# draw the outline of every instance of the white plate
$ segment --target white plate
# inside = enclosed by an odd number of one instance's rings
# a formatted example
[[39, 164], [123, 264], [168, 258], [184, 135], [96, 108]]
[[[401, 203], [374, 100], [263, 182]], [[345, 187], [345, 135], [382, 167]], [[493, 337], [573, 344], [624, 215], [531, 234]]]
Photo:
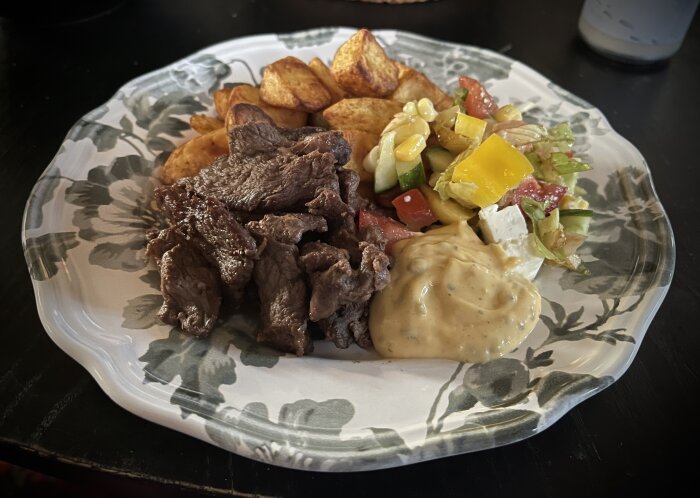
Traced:
[[307, 61], [316, 55], [329, 62], [338, 46], [354, 31], [342, 28], [328, 28], [285, 35], [266, 35], [232, 40], [212, 47], [128, 83], [104, 105], [86, 115], [70, 131], [59, 152], [38, 181], [27, 204], [23, 232], [25, 254], [33, 280], [40, 317], [50, 336], [61, 348], [87, 368], [110, 397], [126, 409], [142, 417], [254, 459], [292, 468], [332, 471], [354, 471], [396, 466], [511, 443], [542, 431], [577, 404], [614, 382], [627, 369], [671, 281], [675, 256], [671, 227], [654, 192], [647, 164], [636, 149], [616, 133], [598, 110], [557, 86], [524, 65], [490, 51], [438, 41], [394, 30], [375, 32], [392, 57], [420, 69], [445, 88], [454, 88], [460, 73], [478, 77], [501, 102], [514, 102], [527, 107], [526, 117], [547, 124], [570, 121], [578, 140], [575, 150], [595, 167], [580, 180], [596, 213], [583, 255], [592, 276], [586, 277], [554, 268], [545, 268], [535, 281], [544, 298], [541, 323], [519, 349], [503, 358], [475, 365], [439, 360], [388, 361], [356, 347], [339, 351], [327, 343], [317, 343], [314, 355], [302, 358], [281, 355], [254, 343], [255, 318], [243, 315], [230, 318], [207, 340], [194, 340], [158, 322], [154, 315], [161, 303], [157, 274], [144, 260], [145, 232], [160, 220], [149, 201], [154, 182], [152, 172], [169, 150], [192, 135], [186, 122], [191, 113], [213, 111], [211, 91], [229, 82], [258, 83], [263, 66], [289, 53]]

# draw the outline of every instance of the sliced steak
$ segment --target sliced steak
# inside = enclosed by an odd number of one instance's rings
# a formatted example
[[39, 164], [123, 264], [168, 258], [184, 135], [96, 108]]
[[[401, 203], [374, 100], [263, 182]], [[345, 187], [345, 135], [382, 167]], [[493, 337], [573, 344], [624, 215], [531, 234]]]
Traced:
[[316, 151], [323, 153], [329, 153], [333, 155], [335, 159], [334, 163], [339, 171], [347, 163], [351, 154], [351, 147], [345, 139], [340, 131], [324, 131], [326, 130], [303, 136], [298, 135], [297, 142], [290, 148], [291, 152], [297, 155], [304, 155]]
[[368, 206], [369, 202], [356, 191], [360, 182], [360, 177], [354, 170], [346, 169], [340, 169], [338, 173], [340, 192], [342, 200], [352, 208], [353, 214], [359, 212], [359, 210]]
[[327, 131], [323, 128], [316, 127], [310, 126], [306, 126], [298, 128], [278, 128], [279, 132], [286, 138], [291, 141], [294, 142], [301, 140], [310, 135], [318, 133], [323, 133]]
[[300, 264], [308, 274], [326, 270], [339, 261], [348, 260], [349, 256], [348, 251], [342, 248], [317, 241], [313, 241], [304, 245], [302, 249], [302, 254], [299, 259]]
[[268, 344], [280, 350], [293, 353], [299, 356], [310, 353], [313, 349], [313, 343], [307, 328], [306, 318], [308, 311], [308, 294], [301, 269], [297, 265], [298, 249], [296, 245], [281, 243], [268, 238], [254, 270], [254, 278], [257, 285], [260, 302], [262, 327], [257, 337], [258, 341]]
[[147, 254], [156, 260], [161, 276], [161, 290], [164, 301], [158, 313], [159, 318], [165, 323], [180, 327], [182, 331], [198, 337], [207, 336], [217, 321], [221, 304], [221, 288], [217, 272], [197, 248], [177, 228], [168, 228], [161, 231], [158, 237], [151, 240], [147, 248]]
[[321, 320], [318, 323], [326, 339], [332, 341], [336, 347], [346, 349], [354, 342], [364, 348], [369, 348], [372, 344], [368, 326], [369, 302], [363, 302], [361, 303], [353, 303], [343, 306], [329, 317]]
[[190, 240], [218, 271], [227, 295], [235, 305], [239, 303], [244, 289], [252, 275], [254, 259], [257, 253], [257, 248], [254, 240], [222, 203], [212, 198], [204, 198], [182, 184], [157, 188], [155, 192], [156, 203], [171, 224], [176, 227]]
[[306, 213], [289, 213], [282, 215], [264, 215], [261, 220], [249, 222], [246, 227], [250, 232], [260, 237], [270, 238], [282, 243], [291, 244], [297, 244], [301, 239], [304, 233], [309, 231], [322, 232], [327, 232], [327, 225], [326, 221], [323, 217]]
[[[389, 283], [389, 259], [383, 251], [373, 244], [365, 242], [360, 242], [360, 247], [362, 258], [358, 269], [354, 269], [347, 257], [339, 258], [342, 253], [332, 246], [322, 243], [306, 244], [302, 251], [301, 263], [308, 272], [312, 291], [309, 309], [309, 318], [313, 321], [318, 321], [330, 317], [342, 306], [354, 303], [362, 303], [368, 301], [373, 292], [383, 289]], [[325, 269], [318, 263], [323, 262], [333, 262]]]
[[291, 352], [301, 356], [312, 351], [313, 345], [310, 334], [307, 329], [308, 295], [303, 271], [298, 264], [299, 249], [296, 245], [307, 231], [325, 231], [327, 226], [324, 218], [310, 214], [290, 213], [283, 215], [265, 215], [261, 220], [248, 223], [246, 227], [259, 239], [262, 250], [254, 269], [254, 278], [257, 285], [260, 300], [262, 329], [258, 335], [258, 340], [284, 351]]
[[266, 122], [272, 125], [274, 125], [272, 118], [259, 107], [255, 105], [247, 103], [238, 103], [231, 106], [226, 117], [226, 124], [228, 129], [231, 126], [245, 124], [251, 122]]
[[316, 197], [312, 200], [306, 203], [309, 213], [324, 216], [335, 225], [343, 224], [348, 220], [352, 221], [354, 216], [354, 212], [350, 206], [344, 202], [339, 192], [330, 188], [323, 187], [318, 190]]
[[317, 129], [283, 131], [267, 122], [257, 121], [233, 127], [230, 132], [230, 156], [217, 159], [210, 167], [203, 169], [196, 177], [180, 180], [205, 197], [213, 197], [221, 201], [231, 210], [266, 213], [284, 211], [304, 211], [304, 205], [315, 198], [321, 191], [328, 189], [340, 195], [336, 169], [338, 160], [347, 160], [346, 150], [350, 147], [339, 132], [312, 133]]
[[353, 266], [359, 265], [362, 258], [362, 251], [360, 247], [360, 242], [366, 242], [377, 246], [379, 249], [384, 250], [387, 242], [381, 229], [376, 225], [370, 225], [358, 231], [353, 223], [348, 225], [335, 227], [329, 230], [328, 241], [331, 245], [345, 249], [348, 252], [350, 261]]

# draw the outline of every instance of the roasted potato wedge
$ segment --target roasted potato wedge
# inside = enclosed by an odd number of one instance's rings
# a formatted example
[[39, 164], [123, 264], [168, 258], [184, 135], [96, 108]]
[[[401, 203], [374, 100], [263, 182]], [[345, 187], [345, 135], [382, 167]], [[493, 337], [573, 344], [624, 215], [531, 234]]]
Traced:
[[196, 114], [191, 116], [189, 121], [191, 128], [201, 135], [205, 134], [220, 128], [224, 127], [224, 122], [219, 119], [201, 114]]
[[324, 110], [323, 117], [333, 129], [348, 130], [359, 130], [379, 135], [395, 114], [402, 110], [403, 105], [399, 102], [393, 100], [374, 98], [352, 98], [342, 100]]
[[397, 76], [399, 81], [407, 74], [411, 71], [415, 71], [410, 67], [398, 61], [394, 61], [394, 63], [397, 68], [398, 72]]
[[406, 68], [401, 71], [402, 75], [399, 80], [398, 86], [391, 95], [391, 99], [404, 103], [426, 97], [430, 99], [438, 111], [444, 110], [454, 105], [452, 98], [443, 91], [421, 72], [404, 66]]
[[307, 113], [273, 106], [261, 100], [259, 89], [250, 85], [240, 85], [233, 88], [227, 104], [227, 110], [224, 116], [228, 113], [228, 109], [232, 106], [238, 103], [247, 103], [255, 105], [259, 107], [272, 118], [276, 125], [288, 128], [297, 128], [305, 125], [307, 120]]
[[171, 184], [182, 178], [196, 175], [202, 169], [208, 166], [218, 157], [229, 152], [228, 137], [225, 127], [222, 127], [206, 134], [198, 136], [176, 148], [168, 158], [160, 172], [160, 178], [164, 184]]
[[395, 64], [386, 54], [373, 35], [367, 29], [361, 29], [337, 49], [332, 64], [332, 75], [341, 87], [353, 95], [363, 97], [383, 97], [391, 94], [398, 85], [398, 70]]
[[264, 70], [260, 88], [260, 96], [263, 101], [271, 105], [297, 111], [314, 112], [321, 110], [331, 103], [331, 95], [314, 73], [304, 62], [289, 55], [270, 64]]
[[359, 176], [361, 181], [370, 181], [374, 177], [371, 173], [365, 170], [362, 164], [365, 157], [369, 152], [379, 141], [379, 135], [359, 130], [351, 130], [342, 130], [343, 136], [351, 146], [352, 150], [350, 159], [344, 167], [356, 171]]
[[213, 95], [214, 103], [216, 111], [218, 115], [221, 119], [225, 118], [228, 108], [228, 103], [229, 97], [233, 89], [231, 88], [224, 88], [215, 91]]
[[322, 60], [315, 56], [308, 64], [308, 65], [311, 70], [328, 91], [331, 97], [331, 104], [335, 103], [345, 98], [349, 98], [351, 95], [342, 88], [335, 80], [329, 68], [324, 64]]

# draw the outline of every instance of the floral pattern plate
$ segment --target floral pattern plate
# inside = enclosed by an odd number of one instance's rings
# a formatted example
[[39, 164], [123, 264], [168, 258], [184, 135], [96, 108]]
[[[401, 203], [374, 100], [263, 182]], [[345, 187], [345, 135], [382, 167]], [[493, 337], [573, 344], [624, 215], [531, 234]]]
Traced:
[[255, 36], [221, 43], [126, 84], [105, 104], [84, 116], [69, 132], [55, 158], [37, 182], [28, 200], [23, 227], [23, 244], [41, 319], [49, 335], [62, 349], [87, 368], [107, 394], [121, 406], [142, 417], [209, 442], [246, 457], [286, 467], [326, 471], [356, 471], [397, 466], [506, 444], [531, 436], [551, 425], [571, 408], [615, 381], [628, 367], [671, 282], [675, 256], [671, 227], [653, 189], [648, 166], [638, 151], [612, 129], [600, 111], [520, 63], [491, 51], [433, 40], [405, 32], [381, 31], [374, 33], [393, 58], [422, 70], [444, 88], [454, 88], [459, 74], [477, 76], [500, 101], [518, 103], [530, 119], [549, 124], [569, 120], [577, 136], [576, 152], [595, 167], [580, 180], [595, 211], [590, 238], [583, 248], [590, 277], [548, 267], [535, 280], [544, 298], [541, 322], [521, 347], [507, 356], [480, 365], [440, 360], [386, 360], [356, 346], [344, 351], [318, 341], [313, 355], [301, 359], [279, 353], [255, 343], [255, 306], [219, 324], [209, 340], [196, 340], [158, 322], [155, 314], [162, 302], [157, 271], [144, 260], [145, 232], [163, 223], [151, 203], [153, 172], [175, 146], [193, 135], [186, 120], [190, 114], [213, 112], [212, 90], [237, 82], [258, 83], [263, 66], [290, 53], [306, 61], [317, 55], [329, 63], [337, 47], [354, 32], [345, 28], [326, 28], [292, 34]]

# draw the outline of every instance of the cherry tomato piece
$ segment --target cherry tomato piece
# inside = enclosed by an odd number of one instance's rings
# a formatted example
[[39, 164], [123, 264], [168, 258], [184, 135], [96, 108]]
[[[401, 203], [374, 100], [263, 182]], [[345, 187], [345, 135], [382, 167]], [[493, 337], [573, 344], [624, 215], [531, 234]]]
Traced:
[[438, 220], [432, 211], [428, 202], [422, 193], [417, 189], [412, 189], [397, 196], [392, 202], [393, 205], [396, 209], [399, 219], [409, 227], [409, 229], [416, 230], [432, 224]]
[[361, 209], [359, 212], [359, 227], [361, 230], [369, 226], [378, 226], [382, 231], [384, 236], [387, 240], [386, 249], [388, 253], [395, 242], [412, 237], [417, 233], [410, 230], [405, 226], [397, 221], [378, 212]]
[[459, 81], [459, 85], [463, 88], [467, 89], [467, 95], [465, 101], [465, 108], [468, 115], [482, 119], [489, 117], [498, 110], [498, 106], [494, 99], [479, 81], [465, 76], [460, 76]]

